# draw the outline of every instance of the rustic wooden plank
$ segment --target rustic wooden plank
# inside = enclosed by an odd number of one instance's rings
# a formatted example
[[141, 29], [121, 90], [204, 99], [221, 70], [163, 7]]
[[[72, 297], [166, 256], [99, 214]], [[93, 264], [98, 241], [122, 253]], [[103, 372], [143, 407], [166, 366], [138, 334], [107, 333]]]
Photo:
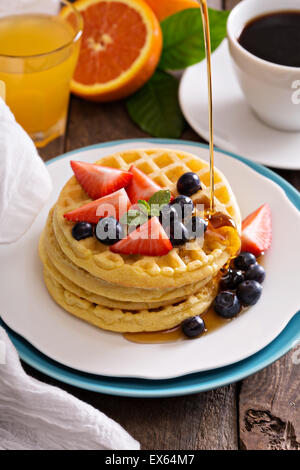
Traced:
[[140, 440], [143, 449], [174, 450], [184, 449], [188, 450], [207, 449], [237, 449], [237, 440], [235, 396], [235, 387], [231, 386], [211, 392], [183, 397], [156, 399], [138, 399], [120, 398], [84, 393], [83, 398], [96, 407], [107, 413], [111, 417], [116, 420], [128, 430], [136, 439]]
[[208, 0], [208, 2], [207, 3], [210, 8], [218, 9], [222, 9], [223, 8], [223, 4], [222, 0]]
[[[76, 97], [72, 97], [70, 108], [70, 115], [67, 135], [66, 140], [66, 149], [70, 150], [92, 144], [114, 140], [136, 138], [143, 138], [150, 136], [140, 129], [130, 120], [124, 103], [118, 102], [103, 104], [85, 101]], [[204, 141], [187, 126], [183, 134], [182, 138], [197, 141]]]
[[38, 149], [39, 154], [44, 161], [46, 161], [59, 155], [63, 153], [64, 153], [65, 143], [65, 136], [62, 136], [49, 143], [47, 146]]
[[239, 3], [240, 3], [240, 0], [224, 0], [224, 3], [223, 8], [226, 9], [230, 10], [231, 9]]
[[300, 382], [299, 378], [300, 364], [300, 345], [294, 350], [272, 365], [244, 381], [241, 388], [239, 403], [240, 429], [240, 442], [241, 448], [249, 450], [257, 449], [290, 450], [300, 450], [300, 416], [299, 412], [300, 404]]
[[27, 373], [44, 382], [50, 383], [65, 390], [103, 412], [123, 426], [132, 436], [139, 440], [143, 449], [154, 450], [206, 450], [215, 449], [226, 450], [231, 449], [235, 451], [238, 447], [236, 394], [234, 385], [205, 393], [182, 397], [155, 399], [130, 398], [110, 396], [87, 391], [61, 383], [38, 372], [27, 365], [23, 364]]

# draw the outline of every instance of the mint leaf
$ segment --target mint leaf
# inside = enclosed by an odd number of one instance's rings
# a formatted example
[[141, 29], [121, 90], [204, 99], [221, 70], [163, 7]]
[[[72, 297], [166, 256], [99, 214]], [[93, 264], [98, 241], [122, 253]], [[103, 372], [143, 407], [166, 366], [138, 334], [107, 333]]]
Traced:
[[148, 221], [148, 215], [142, 212], [139, 212], [139, 215], [136, 217], [130, 220], [130, 223], [127, 225], [130, 227], [136, 227], [143, 224]]
[[[161, 59], [158, 67], [163, 70], [179, 70], [185, 68], [198, 62], [205, 58], [205, 47], [204, 43], [203, 30], [200, 8], [198, 9], [193, 8], [181, 11], [168, 17], [161, 22], [161, 26], [163, 34], [163, 49]], [[229, 11], [221, 11], [208, 8], [211, 34], [211, 48], [213, 52], [226, 36], [226, 25]]]
[[153, 216], [157, 216], [157, 218], [160, 214], [160, 206], [155, 204], [151, 206], [150, 214], [153, 218]]
[[149, 213], [150, 215], [150, 206], [148, 202], [144, 200], [138, 200], [138, 205], [141, 211], [142, 212], [148, 215]]
[[120, 220], [121, 224], [126, 225], [130, 227], [136, 227], [145, 223], [148, 219], [148, 214], [145, 213], [138, 210], [129, 210], [127, 213], [122, 216]]
[[120, 218], [120, 223], [129, 227], [136, 227], [144, 224], [148, 220], [148, 216], [159, 216], [162, 206], [168, 204], [171, 198], [171, 192], [168, 190], [160, 190], [155, 193], [149, 200], [149, 202], [142, 200], [138, 200], [139, 209], [131, 209]]
[[170, 190], [161, 190], [159, 191], [158, 191], [152, 196], [151, 197], [148, 202], [149, 202], [150, 206], [154, 205], [158, 205], [160, 206], [165, 205], [169, 203], [171, 199], [171, 194]]
[[178, 101], [178, 89], [179, 83], [177, 79], [169, 74], [160, 70], [156, 70], [154, 74], [146, 84], [138, 91], [133, 95], [127, 99], [126, 104], [128, 112], [132, 120], [143, 130], [151, 135], [156, 137], [175, 138], [179, 138], [183, 131], [185, 123]]
[[152, 216], [159, 216], [161, 210], [163, 206], [169, 203], [171, 198], [171, 194], [169, 190], [161, 190], [157, 192], [149, 199], [150, 209], [151, 207], [150, 214]]
[[124, 225], [130, 225], [131, 221], [135, 219], [135, 218], [139, 216], [140, 212], [141, 211], [135, 210], [130, 210], [122, 216], [120, 220], [120, 223]]

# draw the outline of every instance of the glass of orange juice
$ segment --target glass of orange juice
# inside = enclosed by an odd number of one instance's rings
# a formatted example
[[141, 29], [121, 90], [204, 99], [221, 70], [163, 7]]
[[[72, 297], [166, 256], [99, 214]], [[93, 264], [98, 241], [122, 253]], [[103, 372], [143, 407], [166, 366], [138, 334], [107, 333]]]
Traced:
[[32, 138], [37, 146], [42, 147], [55, 138], [64, 134], [66, 123], [71, 81], [78, 57], [83, 26], [83, 21], [81, 16], [71, 3], [65, 0], [37, 0], [28, 1], [21, 0], [12, 2], [13, 6], [8, 2], [3, 2], [0, 11], [0, 81], [5, 82], [6, 94], [6, 102], [14, 114], [16, 119]]

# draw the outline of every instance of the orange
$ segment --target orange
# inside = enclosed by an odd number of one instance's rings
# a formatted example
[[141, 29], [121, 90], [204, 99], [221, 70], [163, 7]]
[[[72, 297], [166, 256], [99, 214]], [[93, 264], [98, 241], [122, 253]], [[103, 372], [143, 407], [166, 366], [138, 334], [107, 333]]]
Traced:
[[102, 102], [115, 100], [123, 98], [133, 93], [143, 85], [153, 74], [160, 58], [162, 47], [162, 35], [159, 23], [151, 8], [142, 0], [77, 0], [73, 5], [83, 14], [84, 26], [81, 47], [77, 65], [71, 85], [71, 91], [75, 94], [89, 100]]
[[152, 9], [156, 15], [160, 22], [167, 17], [176, 13], [182, 10], [192, 8], [199, 8], [199, 3], [195, 0], [146, 0], [146, 1]]

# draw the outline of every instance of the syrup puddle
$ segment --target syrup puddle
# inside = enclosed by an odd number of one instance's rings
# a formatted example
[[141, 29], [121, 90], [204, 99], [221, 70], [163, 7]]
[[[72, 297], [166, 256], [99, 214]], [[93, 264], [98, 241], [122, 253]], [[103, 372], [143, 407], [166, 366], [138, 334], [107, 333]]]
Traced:
[[[172, 329], [162, 331], [152, 332], [130, 333], [124, 333], [123, 336], [126, 339], [131, 342], [137, 343], [148, 344], [160, 344], [164, 343], [180, 341], [185, 340], [190, 340], [183, 333], [180, 325]], [[202, 315], [202, 317], [205, 322], [206, 327], [206, 331], [201, 335], [194, 338], [190, 338], [191, 340], [196, 339], [200, 337], [218, 329], [231, 321], [231, 319], [225, 319], [217, 315], [214, 311], [212, 307], [210, 307], [207, 312]]]

